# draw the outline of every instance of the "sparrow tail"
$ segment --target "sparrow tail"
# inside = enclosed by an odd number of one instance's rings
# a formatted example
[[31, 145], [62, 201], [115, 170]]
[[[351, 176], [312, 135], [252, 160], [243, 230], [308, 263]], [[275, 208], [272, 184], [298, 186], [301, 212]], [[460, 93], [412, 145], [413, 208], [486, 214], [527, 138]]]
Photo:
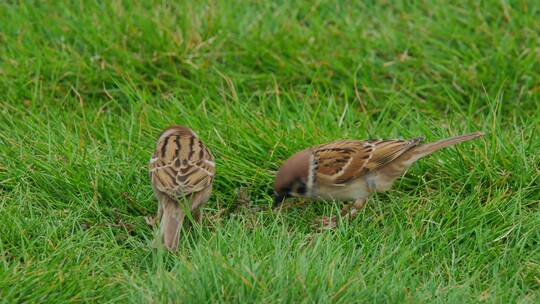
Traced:
[[177, 249], [178, 244], [180, 235], [180, 231], [183, 223], [185, 214], [181, 207], [179, 206], [178, 202], [166, 196], [162, 196], [159, 204], [162, 204], [163, 212], [161, 219], [160, 226], [160, 237], [165, 247], [169, 250], [173, 251]]
[[467, 141], [483, 136], [485, 134], [482, 132], [475, 132], [469, 134], [458, 136], [437, 141], [425, 144], [419, 146], [414, 149], [415, 155], [415, 160], [424, 157], [433, 153], [434, 152], [446, 147], [462, 142]]

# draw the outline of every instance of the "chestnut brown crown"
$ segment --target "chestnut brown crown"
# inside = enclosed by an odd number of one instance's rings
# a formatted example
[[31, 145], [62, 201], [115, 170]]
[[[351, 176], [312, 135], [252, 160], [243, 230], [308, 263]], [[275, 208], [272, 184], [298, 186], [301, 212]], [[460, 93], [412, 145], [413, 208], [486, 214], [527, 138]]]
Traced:
[[283, 201], [285, 199], [289, 197], [301, 197], [305, 195], [308, 190], [307, 186], [310, 167], [311, 150], [308, 149], [298, 152], [285, 161], [277, 172], [274, 185], [274, 208], [279, 206]]

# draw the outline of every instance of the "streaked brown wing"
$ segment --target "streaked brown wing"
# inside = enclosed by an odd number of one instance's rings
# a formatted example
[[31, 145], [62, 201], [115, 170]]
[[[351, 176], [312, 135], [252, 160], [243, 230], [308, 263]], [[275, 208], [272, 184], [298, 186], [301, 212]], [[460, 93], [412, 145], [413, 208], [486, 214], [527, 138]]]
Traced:
[[316, 179], [320, 180], [336, 185], [342, 185], [380, 167], [384, 166], [394, 160], [406, 151], [415, 146], [422, 139], [415, 139], [410, 141], [398, 140], [355, 141], [351, 140], [339, 141], [318, 146], [313, 149], [315, 160], [317, 164], [317, 174]]
[[369, 172], [380, 168], [386, 165], [391, 162], [416, 145], [424, 139], [420, 137], [410, 140], [386, 140], [368, 141], [373, 147], [372, 155], [367, 163], [366, 168]]
[[157, 189], [172, 196], [180, 196], [189, 195], [195, 192], [199, 192], [207, 187], [212, 183], [215, 173], [215, 169], [214, 158], [210, 152], [198, 138], [191, 134], [173, 133], [159, 141], [154, 154], [150, 162], [149, 167], [152, 178], [152, 182]]
[[316, 180], [334, 184], [340, 184], [343, 179], [348, 179], [351, 171], [360, 172], [364, 166], [371, 152], [371, 149], [361, 141], [339, 141], [317, 146], [313, 150], [314, 159], [317, 167], [317, 171]]

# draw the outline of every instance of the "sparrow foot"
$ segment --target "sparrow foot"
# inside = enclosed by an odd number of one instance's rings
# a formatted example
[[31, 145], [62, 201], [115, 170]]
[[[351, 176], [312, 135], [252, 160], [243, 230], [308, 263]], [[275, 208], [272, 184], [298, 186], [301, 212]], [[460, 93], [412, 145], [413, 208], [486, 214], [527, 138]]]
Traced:
[[338, 217], [336, 216], [325, 216], [317, 218], [314, 222], [313, 227], [313, 228], [323, 230], [329, 230], [333, 229], [337, 227], [337, 223]]
[[147, 224], [153, 227], [155, 227], [157, 222], [157, 217], [153, 216], [146, 216], [144, 217], [146, 224]]
[[342, 208], [339, 216], [321, 217], [315, 220], [314, 226], [322, 230], [329, 230], [333, 229], [337, 227], [337, 223], [340, 218], [352, 220], [364, 206], [368, 199], [362, 198], [364, 199], [359, 199], [352, 203]]

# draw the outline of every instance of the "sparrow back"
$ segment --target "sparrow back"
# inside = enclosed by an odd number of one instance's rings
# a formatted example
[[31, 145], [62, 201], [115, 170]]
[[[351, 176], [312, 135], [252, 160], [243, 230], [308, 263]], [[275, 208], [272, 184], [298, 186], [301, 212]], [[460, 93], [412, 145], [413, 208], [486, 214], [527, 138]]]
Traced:
[[215, 173], [215, 161], [213, 155], [192, 130], [182, 126], [174, 126], [164, 130], [160, 136], [154, 153], [150, 161], [149, 166], [151, 181], [155, 195], [159, 202], [158, 213], [158, 220], [160, 220], [159, 238], [167, 249], [175, 250], [178, 244], [179, 234], [186, 212], [191, 212], [199, 215], [199, 209], [209, 198]]

